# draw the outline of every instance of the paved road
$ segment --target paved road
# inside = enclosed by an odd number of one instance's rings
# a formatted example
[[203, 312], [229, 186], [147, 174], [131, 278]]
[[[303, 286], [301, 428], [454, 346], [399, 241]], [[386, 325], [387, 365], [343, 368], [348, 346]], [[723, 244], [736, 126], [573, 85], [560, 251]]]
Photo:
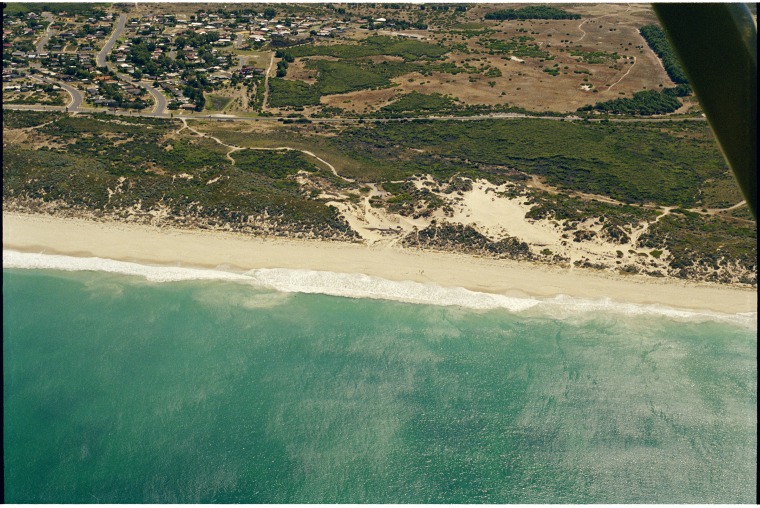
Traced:
[[167, 103], [165, 96], [148, 81], [136, 81], [129, 75], [121, 73], [117, 73], [118, 80], [137, 86], [142, 86], [151, 94], [154, 100], [154, 108], [149, 112], [140, 113], [145, 116], [169, 116], [165, 114]]
[[72, 98], [72, 102], [67, 106], [69, 111], [80, 111], [84, 99], [82, 93], [77, 89], [65, 83], [61, 82], [57, 82], [57, 84], [67, 91]]
[[42, 15], [46, 21], [50, 22], [42, 36], [36, 45], [36, 52], [38, 55], [44, 51], [44, 47], [48, 42], [53, 34], [51, 27], [54, 20], [52, 13], [48, 12], [43, 12]]
[[[57, 85], [64, 89], [71, 97], [71, 101], [67, 106], [63, 106], [64, 110], [75, 112], [81, 111], [81, 107], [84, 100], [82, 93], [77, 89], [63, 82], [46, 77], [36, 75], [32, 75], [33, 78], [46, 83]], [[34, 105], [29, 105], [33, 108], [23, 108], [33, 110]]]
[[160, 90], [152, 86], [152, 83], [147, 81], [140, 81], [139, 84], [143, 87], [153, 96], [155, 103], [154, 107], [150, 113], [154, 116], [166, 116], [167, 106], [167, 99]]
[[112, 34], [101, 50], [97, 55], [96, 60], [98, 67], [107, 67], [107, 56], [109, 55], [117, 40], [119, 38], [125, 27], [127, 15], [122, 13], [117, 20], [116, 25]]
[[[491, 119], [508, 119], [512, 120], [533, 119], [560, 121], [583, 121], [583, 118], [571, 115], [566, 117], [544, 116], [535, 116], [503, 113], [489, 115], [458, 117], [452, 116], [420, 118], [416, 117], [384, 119], [380, 118], [310, 118], [311, 123], [358, 124], [404, 122], [418, 120], [441, 121], [479, 121]], [[115, 115], [157, 117], [191, 120], [215, 120], [221, 122], [280, 122], [284, 120], [293, 120], [293, 118], [273, 116], [269, 117], [241, 117], [230, 115], [195, 115], [187, 116], [170, 112], [157, 112], [115, 111], [102, 108], [77, 108], [82, 112], [107, 112]], [[606, 121], [619, 123], [638, 122], [648, 122], [652, 123], [663, 122], [697, 121], [702, 122], [707, 120], [703, 117], [663, 117], [659, 118], [590, 118], [589, 122], [599, 122]], [[46, 111], [65, 110], [66, 107], [4, 104], [2, 109], [19, 109], [39, 111]]]

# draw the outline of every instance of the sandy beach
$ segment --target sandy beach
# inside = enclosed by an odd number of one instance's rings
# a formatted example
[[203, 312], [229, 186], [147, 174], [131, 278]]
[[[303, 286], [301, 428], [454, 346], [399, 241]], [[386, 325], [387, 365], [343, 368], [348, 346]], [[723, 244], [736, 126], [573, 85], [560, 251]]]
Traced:
[[524, 262], [490, 259], [451, 253], [412, 250], [386, 246], [369, 246], [337, 242], [255, 238], [231, 232], [198, 230], [194, 231], [46, 216], [3, 212], [3, 249], [84, 257], [96, 257], [155, 265], [215, 268], [237, 271], [264, 268], [306, 269], [344, 273], [360, 273], [397, 281], [406, 280], [505, 295], [545, 297], [564, 295], [587, 299], [604, 299], [639, 304], [658, 304], [675, 308], [732, 313], [756, 312], [757, 290], [713, 284], [697, 284], [675, 279], [657, 279], [640, 276], [614, 276], [576, 268], [562, 268]]

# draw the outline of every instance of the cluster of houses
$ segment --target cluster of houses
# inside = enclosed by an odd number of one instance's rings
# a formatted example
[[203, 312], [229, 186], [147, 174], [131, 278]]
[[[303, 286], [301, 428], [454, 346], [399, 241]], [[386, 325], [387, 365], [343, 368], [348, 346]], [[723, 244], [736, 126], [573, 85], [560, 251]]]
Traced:
[[258, 43], [265, 43], [273, 37], [286, 37], [305, 38], [312, 35], [323, 37], [344, 33], [349, 23], [346, 21], [334, 20], [327, 18], [304, 17], [296, 16], [294, 18], [280, 21], [276, 20], [255, 20], [247, 26], [247, 32], [240, 32], [242, 39], [248, 38], [249, 42]]
[[[257, 78], [266, 72], [262, 67], [240, 66], [233, 53], [224, 48], [244, 50], [259, 47], [279, 39], [287, 39], [290, 44], [311, 37], [336, 37], [364, 20], [349, 21], [328, 17], [264, 13], [211, 11], [192, 14], [150, 14], [128, 18], [121, 42], [112, 51], [109, 66], [114, 70], [142, 79], [157, 81], [175, 108], [191, 109], [195, 104], [183, 95], [186, 83], [179, 72], [170, 72], [152, 76], [130, 62], [130, 50], [136, 38], [152, 43], [150, 59], [158, 62], [164, 55], [173, 60], [181, 56], [184, 68], [204, 74], [206, 84], [223, 85], [235, 76], [241, 80]], [[73, 82], [75, 86], [86, 91], [86, 98], [94, 105], [106, 105], [110, 98], [103, 96], [98, 85], [118, 81], [97, 69], [96, 53], [111, 33], [118, 14], [109, 13], [96, 17], [72, 16], [65, 12], [41, 15], [30, 11], [25, 18], [4, 18], [3, 25], [4, 62], [2, 79], [4, 83], [25, 76], [31, 68], [52, 78]], [[190, 34], [202, 35], [216, 34], [204, 49], [187, 45], [178, 49], [175, 42], [178, 37]], [[119, 83], [126, 97], [136, 96], [141, 90], [130, 83]], [[43, 17], [51, 23], [49, 41], [42, 47], [44, 27], [40, 22]], [[384, 19], [380, 18], [374, 21], [382, 23]]]
[[[45, 88], [47, 85], [43, 83], [24, 82], [19, 84], [9, 85], [3, 88], [3, 91], [18, 92], [26, 92], [39, 90]], [[53, 85], [52, 89], [57, 91], [61, 89], [57, 85]]]
[[277, 37], [292, 38], [305, 38], [313, 35], [322, 36], [328, 36], [343, 33], [348, 25], [348, 21], [337, 21], [330, 18], [318, 18], [310, 16], [296, 16], [279, 19], [278, 18], [268, 19], [250, 14], [229, 15], [225, 17], [212, 13], [200, 13], [195, 17], [196, 21], [188, 21], [178, 17], [176, 21], [176, 27], [186, 27], [202, 34], [212, 30], [219, 32], [220, 37], [216, 44], [222, 46], [234, 44], [239, 48], [243, 49], [264, 44]]
[[92, 79], [95, 84], [89, 85], [85, 88], [86, 99], [95, 106], [107, 107], [120, 105], [117, 101], [111, 97], [104, 95], [101, 85], [114, 85], [118, 93], [122, 98], [122, 103], [137, 103], [146, 92], [143, 88], [116, 80], [104, 75]]
[[[44, 46], [38, 41], [42, 38], [44, 30], [43, 25], [37, 23], [34, 28], [23, 28], [25, 24], [38, 20], [41, 16], [34, 12], [29, 12], [24, 19], [9, 17], [3, 19], [3, 82], [12, 81], [28, 74], [30, 66], [53, 70], [53, 76], [67, 66], [74, 66], [95, 69], [95, 54], [100, 41], [105, 40], [111, 32], [113, 24], [113, 14], [109, 13], [97, 18], [87, 18], [70, 16], [66, 11], [60, 11], [50, 24], [50, 38]], [[62, 74], [61, 79], [72, 80], [76, 78]]]
[[42, 73], [47, 74], [51, 77], [57, 77], [65, 81], [77, 81], [76, 75], [68, 75], [65, 71], [73, 67], [82, 69], [91, 72], [96, 71], [96, 59], [94, 54], [90, 53], [79, 52], [77, 53], [52, 53], [46, 56], [40, 55], [43, 66]]
[[60, 51], [68, 44], [72, 42], [76, 44], [81, 51], [92, 51], [98, 43], [105, 40], [112, 31], [113, 23], [113, 14], [109, 13], [99, 18], [89, 18], [82, 23], [78, 22], [71, 18], [64, 18], [52, 24], [51, 28], [55, 31], [55, 36], [48, 44], [47, 49], [51, 51]]

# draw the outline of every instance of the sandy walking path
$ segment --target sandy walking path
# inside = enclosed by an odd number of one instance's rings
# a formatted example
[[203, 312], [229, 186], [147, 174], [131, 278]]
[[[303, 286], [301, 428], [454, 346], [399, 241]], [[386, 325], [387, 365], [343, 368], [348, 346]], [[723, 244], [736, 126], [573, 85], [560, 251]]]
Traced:
[[269, 65], [265, 75], [264, 90], [264, 94], [262, 102], [262, 111], [266, 111], [268, 107], [269, 87], [269, 79], [274, 63], [275, 56], [274, 52], [271, 57]]
[[347, 182], [355, 182], [355, 180], [344, 177], [339, 174], [334, 166], [322, 158], [310, 151], [287, 146], [277, 147], [242, 147], [235, 145], [230, 145], [225, 143], [218, 138], [209, 134], [197, 130], [189, 126], [185, 118], [180, 118], [184, 126], [177, 133], [186, 128], [200, 137], [205, 137], [213, 140], [223, 146], [229, 149], [226, 155], [234, 166], [235, 161], [230, 155], [236, 151], [245, 150], [278, 151], [299, 151], [315, 159], [323, 164], [337, 177]]

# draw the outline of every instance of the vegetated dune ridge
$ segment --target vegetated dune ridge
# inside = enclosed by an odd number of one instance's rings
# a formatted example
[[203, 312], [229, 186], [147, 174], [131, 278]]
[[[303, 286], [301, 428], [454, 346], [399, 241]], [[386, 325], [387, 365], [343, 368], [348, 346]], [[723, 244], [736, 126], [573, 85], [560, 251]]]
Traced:
[[254, 269], [277, 268], [367, 275], [393, 281], [411, 281], [448, 287], [462, 287], [473, 291], [517, 298], [546, 298], [564, 295], [586, 300], [620, 302], [732, 314], [756, 312], [757, 296], [755, 290], [712, 284], [697, 284], [669, 278], [659, 279], [637, 276], [617, 276], [580, 269], [480, 257], [455, 253], [405, 249], [387, 245], [363, 245], [313, 240], [265, 239], [230, 232], [172, 229], [129, 224], [5, 212], [3, 216], [3, 250], [101, 258], [164, 266], [200, 267], [240, 273]]
[[[391, 151], [363, 162], [342, 156], [341, 147], [328, 146], [332, 137], [303, 129], [288, 131], [271, 126], [250, 147], [250, 132], [177, 122], [148, 124], [144, 129], [127, 121], [67, 116], [29, 128], [8, 129], [4, 134], [7, 152], [4, 162], [4, 212], [37, 213], [186, 229], [227, 230], [256, 236], [349, 241], [377, 247], [401, 247], [543, 263], [560, 269], [581, 268], [628, 275], [637, 273], [657, 278], [672, 277], [744, 287], [756, 286], [756, 231], [727, 169], [689, 175], [693, 183], [685, 191], [669, 172], [656, 170], [661, 158], [650, 160], [652, 182], [640, 177], [630, 194], [639, 202], [625, 203], [628, 195], [608, 182], [597, 185], [607, 174], [598, 170], [591, 184], [581, 182], [569, 188], [528, 168], [520, 172], [507, 158], [495, 166], [480, 162], [456, 161], [445, 166], [447, 173], [430, 175], [425, 164], [454, 156], [432, 142], [394, 148], [392, 140], [423, 134], [419, 128], [393, 131], [374, 125], [379, 134], [394, 135], [380, 144]], [[520, 126], [540, 131], [561, 126], [554, 134], [554, 140], [569, 131], [587, 137], [605, 132], [589, 124], [579, 130], [572, 122], [526, 120]], [[128, 131], [140, 153], [126, 166], [111, 140], [118, 129]], [[55, 121], [63, 128], [103, 130], [103, 135], [80, 143], [78, 134], [49, 131]], [[366, 149], [365, 130], [345, 130], [351, 139], [342, 150]], [[631, 150], [627, 160], [611, 160], [605, 167], [622, 167], [618, 182], [630, 184], [624, 170], [638, 151]], [[612, 152], [598, 150], [584, 155], [589, 164], [561, 173], [573, 175], [593, 164], [596, 156]], [[678, 164], [692, 168], [700, 153], [697, 146]], [[466, 132], [456, 123], [441, 124], [466, 142]], [[557, 146], [550, 146], [537, 155], [549, 166]], [[689, 193], [705, 194], [705, 199], [695, 200]], [[656, 139], [649, 128], [644, 141]], [[401, 168], [398, 160], [414, 161]], [[508, 124], [489, 122], [494, 129]], [[518, 135], [513, 125], [506, 134]], [[522, 142], [533, 145], [531, 135]], [[61, 177], [74, 183], [63, 185]], [[663, 144], [662, 151], [675, 145]]]

